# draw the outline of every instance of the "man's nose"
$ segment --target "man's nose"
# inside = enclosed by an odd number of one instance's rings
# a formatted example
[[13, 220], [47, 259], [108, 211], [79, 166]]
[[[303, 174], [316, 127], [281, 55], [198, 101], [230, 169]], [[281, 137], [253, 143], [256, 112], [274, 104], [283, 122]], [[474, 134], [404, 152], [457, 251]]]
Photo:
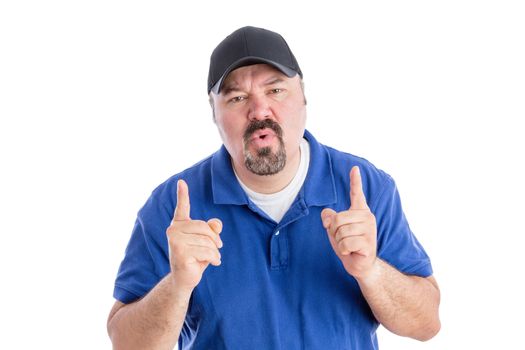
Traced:
[[249, 102], [249, 112], [248, 116], [250, 120], [263, 120], [271, 117], [272, 114], [269, 102], [265, 96], [251, 96]]

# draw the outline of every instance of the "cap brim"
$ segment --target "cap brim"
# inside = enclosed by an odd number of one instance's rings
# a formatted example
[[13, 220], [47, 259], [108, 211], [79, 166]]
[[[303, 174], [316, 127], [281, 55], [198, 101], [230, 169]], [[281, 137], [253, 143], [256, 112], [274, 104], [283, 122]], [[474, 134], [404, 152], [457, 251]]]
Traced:
[[210, 90], [216, 94], [219, 94], [223, 83], [226, 77], [234, 70], [241, 67], [256, 64], [264, 63], [272, 66], [277, 69], [290, 78], [298, 74], [295, 70], [273, 61], [264, 58], [249, 56], [238, 60], [233, 63], [226, 69], [224, 73], [214, 86]]

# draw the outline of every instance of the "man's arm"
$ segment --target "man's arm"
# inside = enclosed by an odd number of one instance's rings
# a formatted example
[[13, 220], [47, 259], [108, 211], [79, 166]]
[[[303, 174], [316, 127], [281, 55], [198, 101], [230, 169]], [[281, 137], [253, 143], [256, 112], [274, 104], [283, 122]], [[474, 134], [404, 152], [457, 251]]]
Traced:
[[107, 327], [114, 349], [173, 349], [178, 340], [186, 314], [191, 294], [183, 291], [174, 284], [170, 273], [163, 279], [144, 298], [129, 304], [124, 304], [118, 301], [114, 305], [109, 315]]
[[334, 251], [341, 261], [347, 272], [357, 280], [364, 296], [378, 321], [391, 331], [399, 335], [407, 336], [420, 340], [427, 340], [436, 335], [440, 328], [440, 324], [438, 312], [440, 298], [440, 294], [437, 283], [433, 277], [425, 278], [405, 275], [377, 257], [377, 228], [375, 217], [368, 207], [362, 188], [361, 176], [358, 167], [353, 167], [350, 173], [350, 199], [351, 205], [349, 209], [338, 213], [328, 208], [322, 211], [321, 218], [327, 231], [330, 242]]
[[423, 341], [429, 340], [439, 332], [440, 326], [438, 311], [440, 300], [440, 292], [435, 278], [431, 276], [427, 278], [405, 275], [385, 262], [377, 258], [371, 273], [365, 277], [357, 279], [363, 294], [377, 320], [390, 331], [401, 336], [406, 336]]
[[137, 349], [173, 349], [178, 340], [187, 311], [191, 294], [200, 281], [204, 270], [211, 264], [218, 266], [222, 263], [219, 248], [223, 247], [219, 235], [222, 230], [222, 222], [217, 219], [211, 219], [207, 222], [190, 219], [190, 208], [189, 191], [187, 185], [183, 180], [179, 180], [177, 187], [177, 204], [172, 222], [166, 231], [168, 241], [171, 272], [164, 277], [145, 297], [133, 303], [125, 304], [117, 301], [111, 311], [108, 320], [108, 333], [115, 349], [124, 349], [128, 350]]

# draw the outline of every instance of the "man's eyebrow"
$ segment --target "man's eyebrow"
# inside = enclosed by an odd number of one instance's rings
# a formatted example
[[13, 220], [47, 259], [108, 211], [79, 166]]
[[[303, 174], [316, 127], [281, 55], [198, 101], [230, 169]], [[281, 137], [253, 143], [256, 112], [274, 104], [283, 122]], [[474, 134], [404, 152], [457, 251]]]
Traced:
[[[221, 88], [221, 92], [223, 95], [227, 95], [232, 92], [237, 92], [242, 91], [238, 84], [234, 82], [230, 83], [225, 83], [223, 87]], [[277, 76], [269, 79], [263, 83], [264, 86], [275, 85], [273, 84], [281, 83], [285, 81], [283, 78]]]
[[221, 92], [223, 95], [227, 95], [232, 92], [239, 91], [240, 91], [240, 89], [237, 84], [226, 84], [222, 87]]
[[280, 77], [275, 77], [270, 79], [263, 84], [266, 86], [271, 85], [284, 82], [284, 81], [285, 80]]

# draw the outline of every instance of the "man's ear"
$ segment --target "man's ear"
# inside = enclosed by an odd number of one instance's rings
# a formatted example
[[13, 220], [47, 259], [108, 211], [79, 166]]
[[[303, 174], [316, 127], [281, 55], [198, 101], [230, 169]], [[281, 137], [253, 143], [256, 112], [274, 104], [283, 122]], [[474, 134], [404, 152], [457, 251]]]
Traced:
[[212, 112], [213, 122], [216, 123], [215, 113], [214, 104], [214, 97], [211, 95], [214, 93], [210, 92], [209, 95], [209, 103], [212, 110]]
[[300, 83], [300, 85], [302, 90], [304, 102], [304, 105], [307, 105], [307, 100], [305, 96], [305, 89], [304, 82], [301, 78]]

